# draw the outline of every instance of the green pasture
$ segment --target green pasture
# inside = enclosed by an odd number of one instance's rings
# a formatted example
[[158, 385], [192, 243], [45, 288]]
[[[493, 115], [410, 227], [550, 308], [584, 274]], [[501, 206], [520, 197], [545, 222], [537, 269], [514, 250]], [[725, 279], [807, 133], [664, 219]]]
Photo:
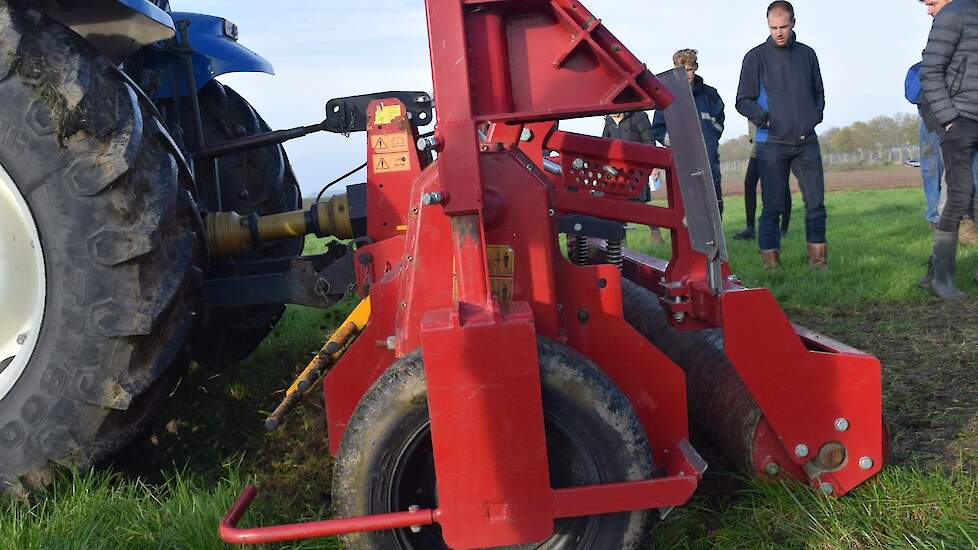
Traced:
[[[971, 295], [967, 303], [940, 304], [915, 287], [930, 247], [919, 189], [838, 192], [827, 195], [830, 273], [814, 273], [806, 265], [802, 200], [797, 196], [790, 230], [783, 247], [783, 272], [763, 274], [755, 242], [727, 240], [733, 269], [748, 286], [768, 286], [794, 321], [877, 355], [884, 362], [884, 407], [893, 432], [892, 465], [881, 475], [837, 500], [794, 484], [765, 485], [711, 469], [706, 484], [726, 488], [722, 491], [706, 491], [656, 525], [655, 548], [945, 549], [978, 548], [978, 288], [969, 275], [978, 268], [978, 248], [963, 250], [959, 258], [959, 286]], [[317, 519], [329, 516], [331, 463], [325, 440], [321, 393], [313, 391], [279, 432], [265, 434], [261, 423], [292, 378], [354, 303], [350, 298], [327, 312], [292, 306], [272, 334], [248, 360], [215, 373], [194, 367], [184, 376], [150, 436], [113, 464], [91, 472], [65, 472], [46, 494], [26, 500], [0, 499], [0, 549], [225, 548], [217, 537], [217, 523], [246, 482], [257, 482], [262, 490], [243, 526]], [[734, 196], [726, 201], [725, 229], [728, 236], [743, 227], [743, 198]], [[668, 255], [668, 246], [651, 247], [645, 228], [630, 230], [629, 244], [645, 252]], [[339, 548], [337, 541], [314, 541], [282, 548]], [[323, 245], [310, 240], [310, 250]]]

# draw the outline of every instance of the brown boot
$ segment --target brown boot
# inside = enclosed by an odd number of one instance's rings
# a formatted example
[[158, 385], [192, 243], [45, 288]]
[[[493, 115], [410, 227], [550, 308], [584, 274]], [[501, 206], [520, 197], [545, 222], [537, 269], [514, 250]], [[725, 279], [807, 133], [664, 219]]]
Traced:
[[660, 245], [665, 242], [660, 230], [660, 228], [656, 227], [650, 227], [650, 240], [653, 245]]
[[959, 238], [958, 240], [959, 246], [973, 246], [978, 244], [978, 226], [974, 220], [970, 218], [964, 218], [959, 227]]
[[769, 250], [761, 250], [760, 253], [762, 257], [764, 271], [778, 271], [782, 269], [780, 261], [780, 251], [777, 249], [773, 249]]
[[819, 271], [828, 271], [827, 260], [827, 243], [807, 243], [807, 249], [810, 266], [813, 269]]

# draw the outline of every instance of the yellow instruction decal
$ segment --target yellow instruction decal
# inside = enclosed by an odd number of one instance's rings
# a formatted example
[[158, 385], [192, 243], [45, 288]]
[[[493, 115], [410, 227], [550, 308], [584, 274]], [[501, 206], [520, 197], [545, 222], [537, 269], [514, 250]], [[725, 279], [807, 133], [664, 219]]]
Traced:
[[391, 122], [396, 118], [402, 116], [402, 109], [401, 105], [389, 105], [376, 108], [374, 124], [387, 124]]
[[373, 157], [373, 173], [385, 173], [409, 171], [411, 168], [411, 163], [410, 156], [406, 153], [394, 153], [390, 154], [375, 154]]
[[487, 256], [489, 276], [514, 276], [514, 270], [515, 255], [513, 249], [506, 245], [487, 245]]
[[513, 298], [513, 290], [514, 280], [510, 277], [490, 277], [491, 294], [496, 300], [502, 304], [511, 302]]

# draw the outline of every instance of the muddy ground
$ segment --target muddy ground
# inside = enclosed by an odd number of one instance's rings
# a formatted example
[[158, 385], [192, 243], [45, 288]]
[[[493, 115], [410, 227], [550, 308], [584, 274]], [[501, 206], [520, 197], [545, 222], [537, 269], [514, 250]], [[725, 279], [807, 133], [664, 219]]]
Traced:
[[978, 466], [978, 299], [973, 297], [961, 303], [917, 302], [876, 306], [860, 311], [838, 311], [825, 316], [814, 317], [792, 312], [791, 318], [797, 323], [827, 334], [878, 357], [883, 365], [884, 410], [891, 429], [891, 462], [901, 465], [958, 467], [974, 472]]
[[[840, 172], [825, 172], [826, 191], [836, 191], [848, 189], [888, 189], [914, 187], [921, 186], [920, 170], [916, 168], [904, 167], [898, 167], [889, 169]], [[732, 174], [728, 177], [723, 177], [722, 188], [725, 196], [743, 195], [743, 174]], [[791, 184], [794, 191], [798, 191], [797, 180], [792, 176]]]

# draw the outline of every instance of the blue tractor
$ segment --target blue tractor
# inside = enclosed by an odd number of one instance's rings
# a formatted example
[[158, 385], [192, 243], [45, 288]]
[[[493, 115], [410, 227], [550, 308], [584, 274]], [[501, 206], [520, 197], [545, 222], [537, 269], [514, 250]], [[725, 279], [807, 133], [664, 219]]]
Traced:
[[333, 110], [346, 119], [274, 133], [244, 98], [215, 78], [231, 72], [273, 72], [270, 63], [238, 42], [238, 27], [221, 17], [171, 11], [168, 0], [0, 0], [0, 308], [0, 491], [16, 492], [44, 485], [54, 465], [91, 465], [111, 456], [141, 433], [189, 359], [210, 367], [237, 361], [254, 350], [290, 302], [324, 307], [333, 303], [346, 288], [326, 285], [326, 270], [353, 270], [346, 247], [338, 244], [319, 256], [301, 256], [302, 237], [258, 245], [230, 259], [208, 258], [203, 221], [209, 213], [235, 211], [246, 219], [300, 208], [301, 194], [281, 142], [315, 131], [349, 132], [358, 104], [365, 109], [367, 99], [343, 102]]

